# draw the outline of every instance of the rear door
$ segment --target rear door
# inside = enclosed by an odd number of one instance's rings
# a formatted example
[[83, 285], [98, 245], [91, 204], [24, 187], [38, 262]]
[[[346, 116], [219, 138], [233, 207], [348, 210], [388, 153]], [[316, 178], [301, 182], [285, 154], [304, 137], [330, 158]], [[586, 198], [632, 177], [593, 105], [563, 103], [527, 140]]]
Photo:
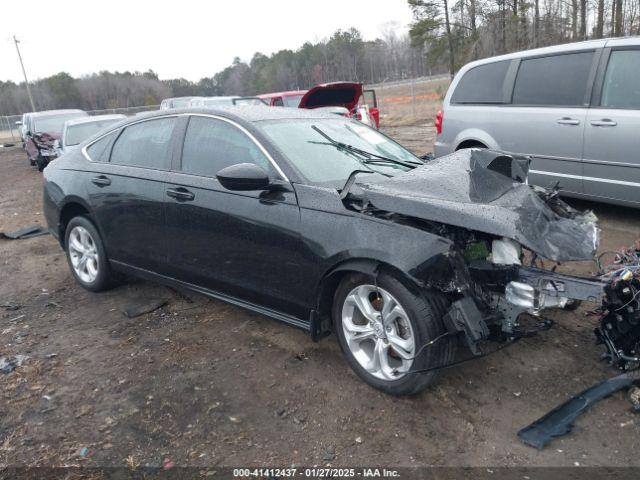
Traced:
[[596, 197], [640, 204], [640, 46], [621, 46], [605, 49], [601, 63], [602, 67], [595, 88], [593, 105], [587, 117], [584, 152], [584, 172], [585, 194]]
[[515, 75], [510, 105], [499, 109], [496, 120], [500, 128], [493, 132], [500, 148], [507, 151], [531, 155], [532, 159], [529, 180], [532, 184], [548, 187], [558, 184], [563, 192], [581, 194], [583, 190], [583, 168], [581, 163], [585, 123], [592, 85], [597, 67], [597, 54], [595, 50], [571, 52], [521, 59], [515, 68]]
[[240, 163], [255, 163], [268, 172], [270, 177], [283, 179], [283, 174], [273, 165], [264, 149], [237, 123], [221, 117], [194, 115], [188, 118], [181, 157], [166, 187], [168, 247], [172, 276], [183, 281], [297, 317], [305, 316], [305, 306], [301, 304], [299, 291], [303, 278], [301, 265], [302, 245], [298, 231], [300, 216], [295, 194], [289, 183], [284, 181], [281, 189], [270, 191], [228, 191], [218, 181], [215, 174], [225, 167]]
[[86, 153], [93, 161], [90, 171], [85, 174], [89, 199], [110, 259], [140, 268], [161, 272], [166, 264], [166, 250], [164, 224], [164, 185], [173, 155], [173, 133], [178, 117], [171, 116], [141, 121], [130, 125], [118, 132], [104, 137], [87, 148]]

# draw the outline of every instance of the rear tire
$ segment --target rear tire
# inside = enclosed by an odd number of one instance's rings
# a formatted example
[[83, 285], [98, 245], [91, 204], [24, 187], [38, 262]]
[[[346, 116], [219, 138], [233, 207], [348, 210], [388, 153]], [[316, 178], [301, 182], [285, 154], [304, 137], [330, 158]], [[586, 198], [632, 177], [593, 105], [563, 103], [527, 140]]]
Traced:
[[415, 371], [447, 365], [453, 361], [455, 352], [455, 342], [449, 337], [442, 338], [434, 344], [423, 348], [425, 344], [446, 332], [442, 319], [448, 303], [443, 296], [433, 292], [426, 292], [420, 295], [414, 293], [395, 277], [382, 273], [375, 279], [359, 274], [348, 275], [339, 285], [334, 298], [333, 313], [334, 326], [342, 349], [351, 367], [360, 378], [373, 387], [392, 395], [414, 395], [427, 388], [435, 379], [438, 372], [409, 373]]
[[66, 227], [65, 234], [65, 249], [70, 270], [77, 282], [86, 289], [95, 292], [106, 290], [116, 285], [117, 276], [111, 270], [103, 243], [98, 231], [90, 220], [83, 216], [77, 216], [70, 220]]

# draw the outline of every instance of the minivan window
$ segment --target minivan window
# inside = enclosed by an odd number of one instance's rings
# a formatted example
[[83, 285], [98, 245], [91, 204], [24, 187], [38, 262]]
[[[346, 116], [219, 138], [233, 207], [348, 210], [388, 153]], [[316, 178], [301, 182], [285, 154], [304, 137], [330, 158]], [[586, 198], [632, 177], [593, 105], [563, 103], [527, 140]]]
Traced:
[[126, 127], [114, 145], [111, 155], [111, 163], [140, 167], [166, 169], [169, 165], [170, 153], [169, 145], [176, 117], [170, 117], [145, 121]]
[[505, 60], [475, 67], [466, 72], [459, 82], [451, 98], [451, 103], [458, 104], [495, 104], [504, 103], [503, 92], [503, 85], [505, 77], [511, 61]]
[[207, 117], [191, 116], [184, 141], [182, 157], [182, 171], [186, 173], [203, 176], [213, 177], [223, 168], [240, 163], [252, 163], [257, 164], [274, 177], [273, 170], [268, 159], [256, 144], [243, 132], [237, 127], [225, 121]]
[[92, 161], [99, 162], [109, 162], [109, 156], [113, 142], [120, 130], [118, 130], [103, 137], [97, 141], [88, 146], [86, 150], [88, 155]]
[[513, 94], [513, 105], [521, 105], [568, 106], [584, 106], [588, 80], [594, 55], [593, 51], [565, 54], [522, 60], [516, 78]]
[[601, 106], [613, 108], [640, 109], [640, 83], [638, 80], [638, 72], [640, 72], [640, 50], [624, 50], [620, 51], [612, 51], [609, 60], [603, 86]]

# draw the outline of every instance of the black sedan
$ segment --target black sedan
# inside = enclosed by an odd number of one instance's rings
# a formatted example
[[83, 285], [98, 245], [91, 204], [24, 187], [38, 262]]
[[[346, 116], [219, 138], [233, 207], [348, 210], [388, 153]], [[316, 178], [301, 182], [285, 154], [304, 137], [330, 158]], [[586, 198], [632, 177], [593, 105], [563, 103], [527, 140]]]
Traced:
[[[264, 314], [309, 331], [315, 341], [334, 331], [352, 368], [365, 382], [392, 394], [414, 394], [429, 385], [438, 369], [452, 363], [458, 338], [465, 340], [473, 352], [496, 331], [517, 336], [517, 315], [528, 310], [562, 306], [581, 295], [571, 295], [570, 279], [563, 297], [545, 294], [543, 280], [553, 273], [522, 267], [523, 247], [552, 260], [574, 260], [592, 257], [597, 241], [597, 229], [588, 218], [561, 208], [526, 184], [526, 161], [492, 152], [466, 152], [426, 164], [386, 136], [354, 120], [312, 111], [258, 107], [231, 107], [226, 109], [162, 111], [120, 122], [45, 168], [44, 208], [49, 228], [65, 249], [72, 274], [83, 287], [96, 292], [113, 286], [122, 272], [194, 290]], [[504, 310], [505, 298], [512, 304]]]

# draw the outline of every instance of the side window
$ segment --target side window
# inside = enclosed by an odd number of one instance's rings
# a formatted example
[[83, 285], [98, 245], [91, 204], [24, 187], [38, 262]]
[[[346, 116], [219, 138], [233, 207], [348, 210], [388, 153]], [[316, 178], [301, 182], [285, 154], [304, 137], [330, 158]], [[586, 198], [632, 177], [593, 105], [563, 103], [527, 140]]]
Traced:
[[270, 162], [257, 145], [243, 132], [237, 127], [225, 121], [205, 117], [191, 116], [185, 137], [182, 156], [182, 171], [191, 174], [211, 177], [215, 177], [216, 173], [226, 167], [240, 163], [255, 163], [267, 171], [271, 177], [275, 175]]
[[118, 130], [106, 136], [88, 146], [86, 150], [89, 157], [92, 161], [97, 162], [109, 162], [109, 157], [113, 143], [119, 132]]
[[638, 79], [638, 72], [640, 72], [640, 50], [627, 50], [623, 51], [612, 51], [609, 60], [603, 84], [601, 106], [613, 108], [640, 109], [640, 82]]
[[284, 106], [284, 103], [282, 97], [276, 97], [273, 101], [273, 106]]
[[499, 104], [504, 103], [503, 94], [503, 83], [511, 61], [506, 60], [475, 67], [468, 71], [460, 80], [451, 98], [451, 103], [458, 104]]
[[559, 55], [523, 60], [520, 65], [517, 75], [513, 93], [513, 104], [518, 105], [571, 106], [584, 106], [586, 93], [594, 52], [590, 51], [580, 53]]
[[113, 146], [110, 159], [111, 163], [140, 167], [165, 169], [169, 167], [171, 154], [169, 146], [172, 132], [176, 121], [176, 117], [172, 117], [146, 121], [126, 127]]

